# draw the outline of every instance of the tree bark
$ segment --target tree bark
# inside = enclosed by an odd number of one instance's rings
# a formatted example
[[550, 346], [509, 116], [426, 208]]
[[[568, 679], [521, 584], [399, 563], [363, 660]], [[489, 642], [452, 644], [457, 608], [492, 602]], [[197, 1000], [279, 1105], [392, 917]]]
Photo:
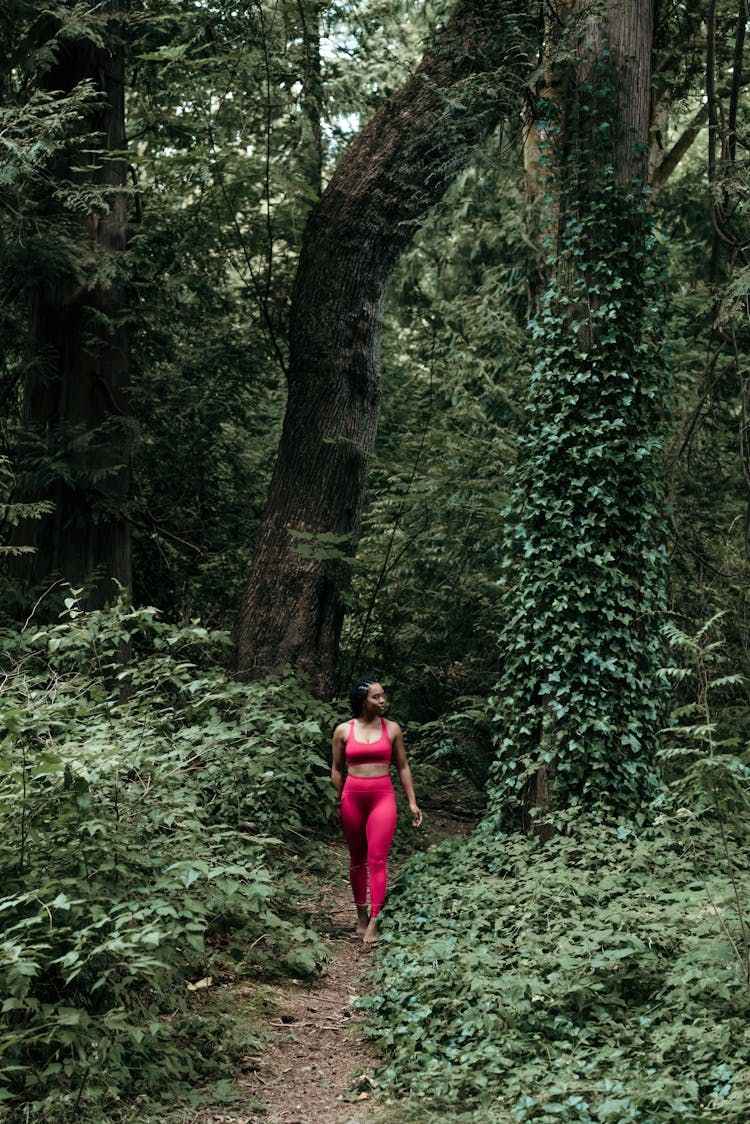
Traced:
[[411, 79], [386, 102], [354, 141], [308, 220], [292, 299], [287, 407], [276, 465], [237, 626], [237, 673], [254, 677], [293, 664], [321, 697], [331, 695], [343, 614], [343, 600], [359, 529], [368, 461], [375, 444], [381, 394], [378, 333], [386, 284], [398, 257], [472, 151], [504, 116], [517, 117], [533, 54], [534, 28], [526, 0], [462, 0]]
[[310, 4], [303, 0], [298, 0], [298, 9], [302, 34], [304, 67], [301, 97], [301, 106], [303, 125], [300, 159], [301, 169], [309, 186], [311, 201], [317, 202], [322, 193], [324, 154], [322, 121], [324, 96], [321, 51], [320, 45], [322, 4], [317, 0]]
[[624, 184], [635, 182], [643, 185], [647, 182], [648, 150], [651, 103], [651, 75], [654, 22], [653, 0], [629, 0], [628, 4], [620, 0], [606, 0], [606, 37], [616, 63], [618, 78], [617, 85], [619, 109], [618, 132], [615, 153], [617, 179]]
[[[128, 408], [129, 370], [128, 346], [123, 318], [124, 292], [116, 277], [117, 257], [125, 250], [127, 230], [124, 188], [126, 183], [124, 101], [124, 61], [118, 20], [123, 0], [107, 0], [103, 45], [87, 40], [64, 41], [58, 46], [56, 60], [41, 80], [45, 89], [68, 94], [86, 80], [102, 95], [82, 130], [96, 136], [95, 153], [71, 150], [68, 166], [60, 168], [60, 178], [81, 186], [109, 189], [107, 203], [79, 217], [58, 214], [74, 238], [76, 262], [48, 275], [31, 293], [31, 356], [24, 391], [23, 414], [24, 435], [19, 456], [19, 498], [27, 502], [51, 500], [54, 511], [41, 519], [24, 521], [18, 528], [16, 544], [35, 548], [16, 562], [15, 573], [34, 589], [59, 577], [75, 587], [86, 587], [88, 606], [101, 605], [116, 594], [116, 583], [131, 588], [131, 533], [124, 509], [129, 494], [131, 442]], [[91, 170], [73, 170], [91, 163]], [[50, 219], [56, 204], [50, 199]]]

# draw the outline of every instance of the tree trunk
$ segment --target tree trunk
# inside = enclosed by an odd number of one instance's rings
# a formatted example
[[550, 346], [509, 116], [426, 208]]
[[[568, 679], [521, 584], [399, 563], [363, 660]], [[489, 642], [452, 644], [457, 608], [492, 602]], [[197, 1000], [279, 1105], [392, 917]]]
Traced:
[[237, 627], [237, 664], [240, 675], [260, 675], [292, 664], [306, 676], [312, 689], [322, 697], [331, 694], [343, 612], [343, 599], [359, 529], [368, 460], [374, 448], [381, 396], [378, 333], [386, 283], [398, 257], [473, 149], [504, 116], [517, 117], [533, 49], [533, 22], [528, 18], [526, 0], [462, 0], [410, 81], [386, 102], [350, 147], [308, 221], [292, 298], [288, 402], [278, 456]]
[[[559, 133], [550, 148], [558, 184], [556, 286], [566, 310], [561, 314], [592, 342], [601, 328], [591, 314], [602, 294], [587, 289], [584, 299], [576, 299], [572, 290], [582, 253], [590, 256], [593, 248], [590, 231], [597, 228], [590, 215], [592, 187], [599, 183], [605, 165], [612, 163], [615, 183], [640, 189], [647, 183], [648, 149], [651, 102], [651, 48], [653, 36], [653, 0], [606, 0], [603, 16], [587, 18], [580, 32], [577, 61], [572, 65], [566, 64], [559, 84], [563, 92], [557, 104]], [[645, 215], [643, 209], [633, 208], [622, 214], [620, 225], [622, 236], [642, 241]], [[597, 107], [600, 86], [610, 82], [615, 89], [607, 122], [603, 121]], [[582, 224], [579, 247], [572, 252], [564, 246], [573, 215], [578, 215]], [[606, 47], [607, 63], [602, 57]]]
[[[31, 355], [24, 392], [23, 415], [24, 434], [19, 455], [19, 498], [27, 502], [50, 500], [55, 510], [40, 520], [26, 520], [19, 526], [15, 543], [35, 548], [18, 561], [15, 573], [35, 590], [56, 578], [86, 589], [88, 605], [101, 605], [116, 593], [116, 581], [129, 590], [131, 583], [131, 533], [124, 509], [129, 494], [131, 441], [128, 411], [129, 364], [126, 331], [123, 321], [124, 293], [116, 277], [117, 258], [126, 246], [125, 186], [124, 63], [118, 19], [123, 0], [107, 0], [102, 47], [89, 40], [61, 41], [55, 61], [43, 78], [44, 88], [68, 94], [86, 80], [103, 96], [81, 128], [94, 137], [93, 153], [72, 149], [67, 167], [59, 169], [60, 180], [106, 190], [106, 202], [80, 217], [51, 212], [49, 217], [66, 224], [75, 244], [75, 261], [52, 272], [31, 293]], [[96, 165], [90, 170], [74, 170], [88, 164]]]
[[556, 252], [544, 303], [534, 326], [537, 354], [509, 519], [503, 677], [498, 687], [499, 755], [493, 774], [494, 797], [513, 800], [522, 824], [549, 835], [551, 811], [569, 804], [602, 802], [632, 813], [649, 793], [653, 778], [652, 759], [660, 721], [659, 630], [664, 602], [664, 562], [659, 415], [661, 366], [643, 332], [650, 291], [645, 200], [651, 91], [652, 0], [607, 0], [597, 14], [577, 3], [551, 67], [555, 97], [548, 100], [542, 126], [550, 176]]
[[309, 187], [311, 202], [317, 202], [322, 193], [324, 154], [322, 121], [324, 96], [320, 42], [322, 5], [319, 0], [308, 3], [304, 0], [298, 0], [298, 9], [302, 34], [304, 68], [301, 94], [302, 132], [300, 167]]

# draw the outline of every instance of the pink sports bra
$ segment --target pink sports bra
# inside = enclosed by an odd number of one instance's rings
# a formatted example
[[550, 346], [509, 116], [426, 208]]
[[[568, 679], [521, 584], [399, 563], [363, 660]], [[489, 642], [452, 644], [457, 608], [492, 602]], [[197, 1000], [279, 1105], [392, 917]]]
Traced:
[[378, 740], [370, 744], [360, 742], [356, 739], [354, 731], [355, 719], [350, 720], [350, 727], [345, 749], [345, 757], [348, 765], [370, 764], [374, 763], [390, 765], [392, 753], [392, 747], [387, 731], [385, 720], [381, 718], [381, 735]]

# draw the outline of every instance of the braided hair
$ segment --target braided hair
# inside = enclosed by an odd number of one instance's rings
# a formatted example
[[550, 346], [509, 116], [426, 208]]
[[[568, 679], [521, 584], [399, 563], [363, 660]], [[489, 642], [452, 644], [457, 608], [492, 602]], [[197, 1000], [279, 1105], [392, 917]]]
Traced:
[[354, 683], [350, 692], [350, 701], [352, 713], [354, 717], [360, 717], [362, 710], [363, 704], [367, 696], [369, 688], [374, 684], [380, 681], [373, 677], [363, 677]]

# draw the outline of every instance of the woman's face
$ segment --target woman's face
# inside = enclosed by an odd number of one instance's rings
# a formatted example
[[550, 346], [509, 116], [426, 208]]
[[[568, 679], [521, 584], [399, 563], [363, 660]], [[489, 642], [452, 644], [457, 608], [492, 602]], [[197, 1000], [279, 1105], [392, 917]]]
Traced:
[[379, 714], [384, 714], [387, 704], [387, 700], [381, 683], [374, 683], [369, 686], [367, 694], [367, 702], [374, 707]]

